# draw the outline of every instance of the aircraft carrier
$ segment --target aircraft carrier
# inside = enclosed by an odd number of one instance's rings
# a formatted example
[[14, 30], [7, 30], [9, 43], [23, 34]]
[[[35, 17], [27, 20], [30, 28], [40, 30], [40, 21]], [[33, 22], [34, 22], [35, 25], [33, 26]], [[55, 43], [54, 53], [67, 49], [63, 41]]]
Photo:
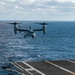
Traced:
[[12, 71], [12, 73], [15, 72], [18, 74], [11, 74], [14, 75], [75, 75], [75, 60], [60, 60], [50, 61], [46, 60], [44, 61], [38, 61], [26, 62], [22, 61], [24, 62], [11, 62], [11, 66], [12, 64], [13, 68], [8, 67], [6, 68], [5, 69], [9, 71]]

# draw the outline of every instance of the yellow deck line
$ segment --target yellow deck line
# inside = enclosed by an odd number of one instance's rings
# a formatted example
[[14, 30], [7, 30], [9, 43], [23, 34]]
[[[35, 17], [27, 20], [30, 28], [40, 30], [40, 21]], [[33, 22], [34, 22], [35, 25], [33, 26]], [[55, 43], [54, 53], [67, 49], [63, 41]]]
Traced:
[[56, 67], [69, 73], [73, 75], [75, 75], [75, 72], [73, 72], [67, 69], [55, 64], [49, 61], [44, 61], [47, 62], [49, 64], [50, 64]]

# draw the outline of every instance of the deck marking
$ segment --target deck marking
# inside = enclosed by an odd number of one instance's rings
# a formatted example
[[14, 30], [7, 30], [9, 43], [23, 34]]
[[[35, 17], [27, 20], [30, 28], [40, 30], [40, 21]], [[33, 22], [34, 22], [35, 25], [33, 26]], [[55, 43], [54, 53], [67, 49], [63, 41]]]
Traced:
[[75, 73], [67, 69], [55, 64], [49, 61], [44, 61], [54, 66], [67, 72], [73, 75], [75, 75]]
[[67, 60], [67, 61], [75, 64], [75, 61], [69, 60]]
[[14, 64], [16, 63], [12, 63], [13, 65], [21, 70], [23, 69], [20, 68], [18, 68], [20, 67]]
[[31, 70], [35, 70], [36, 71], [40, 74], [43, 75], [47, 75], [43, 73], [30, 65], [28, 63], [22, 62], [23, 63], [31, 68]]
[[[10, 70], [18, 73], [19, 74], [25, 75], [24, 74], [14, 69], [8, 69], [6, 70]], [[14, 64], [15, 63], [9, 62], [12, 64], [16, 67], [20, 69], [19, 67]]]
[[[19, 68], [20, 67], [11, 62], [11, 64], [12, 64], [16, 67], [20, 69], [22, 72], [22, 70], [23, 69]], [[17, 71], [18, 73], [24, 75], [24, 74]]]
[[29, 74], [34, 75], [31, 73], [23, 67], [17, 63], [15, 62], [22, 70], [23, 71], [24, 70], [28, 72]]

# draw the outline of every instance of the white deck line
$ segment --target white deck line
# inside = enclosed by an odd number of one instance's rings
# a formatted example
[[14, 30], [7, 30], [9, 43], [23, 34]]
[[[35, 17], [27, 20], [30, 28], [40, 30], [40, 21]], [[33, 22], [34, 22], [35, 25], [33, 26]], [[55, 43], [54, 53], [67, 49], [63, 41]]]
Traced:
[[22, 62], [23, 63], [28, 66], [33, 70], [37, 71], [38, 73], [42, 75], [47, 75], [43, 73], [30, 65], [28, 63]]
[[75, 64], [75, 61], [69, 60], [67, 60], [67, 61]]
[[[22, 69], [18, 67], [18, 66], [13, 63], [11, 61], [11, 65], [12, 63], [13, 65], [21, 70], [22, 70]], [[17, 71], [15, 72], [18, 72], [20, 74], [24, 75], [24, 74]]]
[[31, 73], [23, 67], [17, 63], [15, 61], [15, 65], [16, 64], [20, 67], [22, 71], [24, 70], [28, 72], [29, 74], [34, 75]]
[[52, 65], [56, 67], [69, 73], [73, 75], [75, 75], [75, 73], [67, 69], [60, 66], [49, 61], [46, 61], [47, 63]]
[[13, 65], [21, 70], [22, 70], [22, 69], [18, 67], [18, 66], [13, 63], [12, 62]]

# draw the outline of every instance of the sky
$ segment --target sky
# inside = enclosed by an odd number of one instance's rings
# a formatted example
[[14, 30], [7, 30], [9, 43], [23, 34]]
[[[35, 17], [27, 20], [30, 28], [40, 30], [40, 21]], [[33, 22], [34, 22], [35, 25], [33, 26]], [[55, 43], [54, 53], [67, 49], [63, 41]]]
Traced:
[[0, 0], [0, 20], [38, 20], [53, 21], [75, 21], [75, 0]]

